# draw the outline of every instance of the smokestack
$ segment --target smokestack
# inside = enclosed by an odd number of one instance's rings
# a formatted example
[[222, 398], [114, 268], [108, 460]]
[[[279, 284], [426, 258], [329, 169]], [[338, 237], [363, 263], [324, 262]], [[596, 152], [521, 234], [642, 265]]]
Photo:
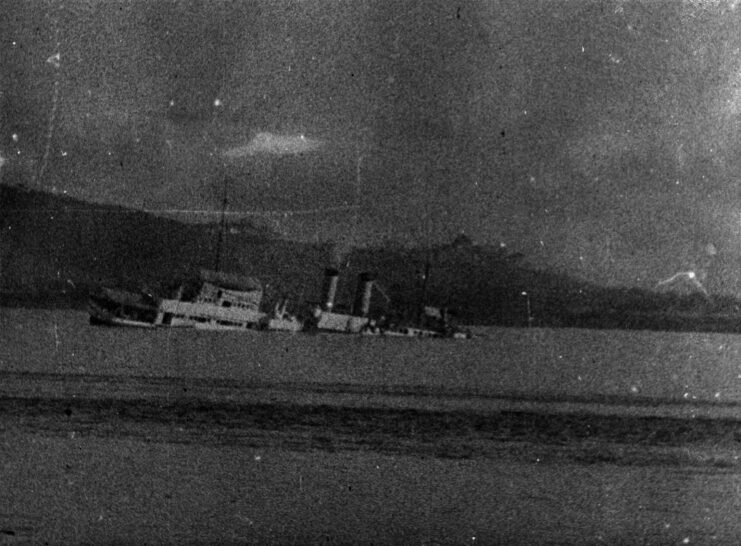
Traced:
[[339, 273], [339, 271], [333, 268], [326, 268], [322, 292], [322, 306], [325, 311], [330, 311], [333, 307], [336, 295]]
[[373, 284], [375, 276], [370, 273], [364, 272], [359, 275], [355, 298], [353, 308], [353, 315], [366, 317], [369, 312]]

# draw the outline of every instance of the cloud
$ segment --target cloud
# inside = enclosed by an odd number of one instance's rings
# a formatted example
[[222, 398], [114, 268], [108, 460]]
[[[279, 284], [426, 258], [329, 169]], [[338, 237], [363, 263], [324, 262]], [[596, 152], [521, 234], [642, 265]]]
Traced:
[[317, 150], [322, 146], [322, 142], [318, 140], [305, 137], [303, 134], [299, 135], [279, 135], [266, 132], [261, 132], [256, 135], [246, 146], [234, 147], [224, 152], [222, 156], [233, 159], [265, 154], [268, 155], [292, 155], [310, 152]]

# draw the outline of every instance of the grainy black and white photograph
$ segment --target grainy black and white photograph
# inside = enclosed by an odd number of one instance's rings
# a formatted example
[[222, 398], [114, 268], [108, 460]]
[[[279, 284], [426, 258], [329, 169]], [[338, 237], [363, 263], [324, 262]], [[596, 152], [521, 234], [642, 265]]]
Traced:
[[0, 5], [0, 544], [289, 544], [444, 545], [740, 544], [741, 538], [741, 7], [738, 0], [1, 0]]

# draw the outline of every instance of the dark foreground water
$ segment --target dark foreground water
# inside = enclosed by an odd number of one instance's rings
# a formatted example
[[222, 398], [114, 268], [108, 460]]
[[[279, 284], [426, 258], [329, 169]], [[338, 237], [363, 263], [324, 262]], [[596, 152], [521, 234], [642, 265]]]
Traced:
[[741, 391], [738, 387], [740, 336], [627, 332], [488, 330], [470, 343], [290, 336], [105, 329], [88, 327], [84, 314], [0, 309], [0, 543], [104, 544], [181, 543], [288, 544], [734, 544], [741, 543]]

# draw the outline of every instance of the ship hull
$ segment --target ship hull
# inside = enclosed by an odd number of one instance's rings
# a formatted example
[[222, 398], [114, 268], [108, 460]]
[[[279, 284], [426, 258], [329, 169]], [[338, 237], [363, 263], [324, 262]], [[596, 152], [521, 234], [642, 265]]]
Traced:
[[142, 328], [155, 328], [155, 323], [140, 320], [130, 317], [116, 315], [95, 301], [90, 301], [88, 308], [90, 319], [90, 324], [102, 326], [118, 326]]

